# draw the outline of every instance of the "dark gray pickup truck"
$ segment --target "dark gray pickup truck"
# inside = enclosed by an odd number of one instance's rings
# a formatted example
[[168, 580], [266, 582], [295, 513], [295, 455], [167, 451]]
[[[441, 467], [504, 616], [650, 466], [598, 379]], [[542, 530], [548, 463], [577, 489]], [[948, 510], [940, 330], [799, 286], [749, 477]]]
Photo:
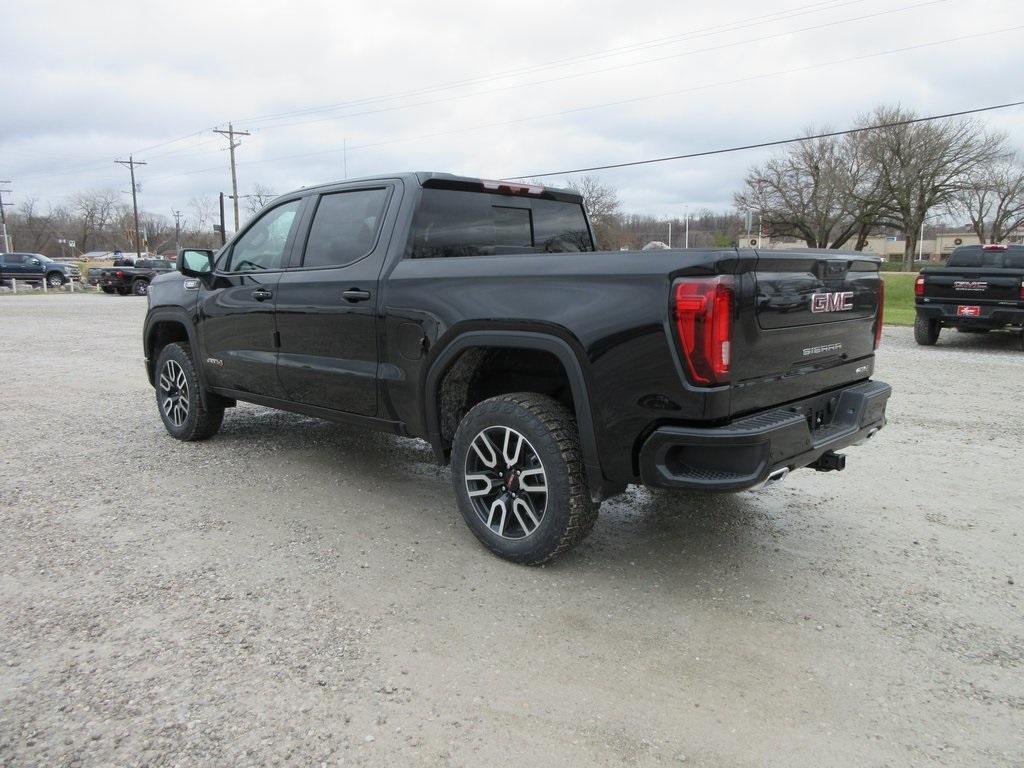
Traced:
[[974, 245], [960, 247], [954, 250], [945, 267], [925, 268], [917, 277], [915, 283], [915, 302], [916, 308], [915, 339], [919, 345], [935, 345], [943, 327], [951, 327], [963, 332], [983, 333], [996, 329], [1009, 328], [1024, 332], [1024, 245]]

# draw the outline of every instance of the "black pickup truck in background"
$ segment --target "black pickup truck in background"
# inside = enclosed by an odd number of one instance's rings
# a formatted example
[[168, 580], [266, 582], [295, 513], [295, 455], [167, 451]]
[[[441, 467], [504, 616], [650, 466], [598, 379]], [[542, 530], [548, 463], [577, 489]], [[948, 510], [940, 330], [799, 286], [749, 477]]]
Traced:
[[173, 271], [176, 267], [172, 261], [165, 259], [138, 259], [132, 266], [124, 265], [117, 265], [102, 269], [98, 276], [98, 284], [104, 292], [125, 295], [131, 294], [142, 296], [147, 294], [152, 279], [158, 275]]
[[935, 345], [943, 327], [951, 327], [963, 332], [983, 333], [995, 329], [1009, 328], [1024, 332], [1024, 245], [974, 245], [957, 247], [944, 267], [929, 267], [922, 270], [915, 280], [915, 296], [916, 316], [914, 331], [916, 342], [921, 345]]
[[[579, 195], [571, 191], [430, 173], [406, 173], [302, 189], [276, 199], [219, 252], [185, 249], [178, 257], [180, 271], [153, 280], [143, 335], [146, 367], [165, 429], [180, 441], [209, 438], [219, 430], [226, 409], [240, 400], [429, 441], [440, 463], [450, 463], [455, 495], [466, 524], [489, 550], [519, 563], [544, 563], [582, 539], [595, 522], [599, 503], [633, 483], [672, 489], [739, 491], [778, 482], [794, 469], [843, 470], [845, 457], [836, 451], [869, 440], [884, 424], [890, 386], [871, 379], [882, 322], [882, 286], [879, 258], [835, 250], [673, 250], [626, 252], [597, 250]], [[394, 511], [410, 524], [415, 512]]]

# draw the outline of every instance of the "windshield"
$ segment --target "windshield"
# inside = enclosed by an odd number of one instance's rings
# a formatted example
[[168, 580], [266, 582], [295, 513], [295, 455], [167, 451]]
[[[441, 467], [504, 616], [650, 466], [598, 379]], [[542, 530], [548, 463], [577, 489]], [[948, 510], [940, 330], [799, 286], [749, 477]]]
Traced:
[[42, 262], [46, 263], [53, 262], [53, 259], [50, 258], [44, 255], [37, 255], [36, 258], [37, 258]]

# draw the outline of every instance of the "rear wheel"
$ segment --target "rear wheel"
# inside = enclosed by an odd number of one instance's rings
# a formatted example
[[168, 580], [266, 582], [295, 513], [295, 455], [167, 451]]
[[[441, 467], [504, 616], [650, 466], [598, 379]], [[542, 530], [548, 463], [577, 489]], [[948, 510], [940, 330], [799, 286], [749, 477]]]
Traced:
[[941, 327], [938, 321], [918, 315], [915, 321], [914, 328], [914, 336], [917, 344], [928, 346], [933, 345], [937, 342], [940, 333]]
[[114, 287], [108, 286], [103, 286], [102, 289], [104, 293], [110, 294], [114, 294], [116, 292], [115, 291]]
[[452, 478], [461, 513], [473, 533], [491, 552], [519, 564], [538, 565], [549, 561], [578, 543], [594, 527], [599, 506], [591, 500], [586, 480], [577, 426], [571, 412], [552, 398], [534, 393], [518, 393], [499, 396], [479, 403], [462, 419], [453, 441]]
[[119, 295], [124, 296], [128, 295], [130, 291], [128, 287], [117, 287], [115, 292]]
[[149, 284], [147, 280], [137, 279], [132, 283], [131, 290], [134, 295], [139, 296], [145, 296], [148, 292], [148, 286]]
[[199, 378], [193, 363], [189, 345], [184, 343], [172, 343], [163, 348], [156, 363], [156, 398], [161, 418], [168, 432], [175, 438], [185, 441], [205, 440], [217, 433], [223, 420], [224, 408], [212, 405], [208, 408], [203, 406]]

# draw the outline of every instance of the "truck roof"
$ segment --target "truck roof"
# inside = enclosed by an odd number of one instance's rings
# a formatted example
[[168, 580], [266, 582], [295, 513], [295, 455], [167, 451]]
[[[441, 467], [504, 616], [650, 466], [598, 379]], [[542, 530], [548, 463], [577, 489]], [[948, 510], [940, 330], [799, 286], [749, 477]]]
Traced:
[[444, 172], [430, 171], [404, 171], [406, 172], [386, 173], [329, 182], [301, 188], [304, 192], [345, 184], [396, 179], [423, 187], [457, 188], [482, 188], [485, 183], [489, 185], [499, 183], [503, 186], [540, 188], [545, 196], [569, 202], [582, 202], [582, 197], [572, 189], [550, 187], [525, 181], [491, 180], [475, 177], [462, 176]]

